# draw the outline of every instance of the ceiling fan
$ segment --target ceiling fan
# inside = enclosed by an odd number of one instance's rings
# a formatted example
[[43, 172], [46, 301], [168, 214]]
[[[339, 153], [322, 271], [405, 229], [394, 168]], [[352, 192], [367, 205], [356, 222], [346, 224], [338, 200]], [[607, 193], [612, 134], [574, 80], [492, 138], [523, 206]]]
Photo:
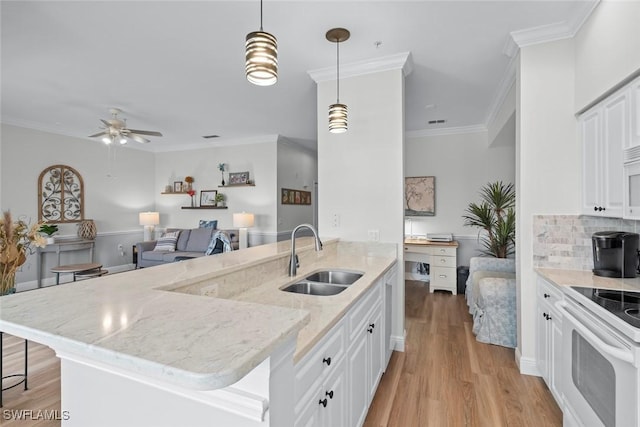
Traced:
[[117, 108], [113, 108], [109, 110], [113, 117], [109, 120], [99, 119], [104, 125], [103, 131], [89, 136], [90, 138], [102, 136], [102, 141], [106, 144], [111, 144], [115, 141], [117, 141], [121, 144], [126, 144], [130, 139], [140, 143], [148, 143], [151, 141], [144, 136], [156, 136], [160, 137], [163, 135], [160, 132], [131, 129], [127, 128], [126, 123], [126, 119], [122, 119], [117, 116], [123, 111]]

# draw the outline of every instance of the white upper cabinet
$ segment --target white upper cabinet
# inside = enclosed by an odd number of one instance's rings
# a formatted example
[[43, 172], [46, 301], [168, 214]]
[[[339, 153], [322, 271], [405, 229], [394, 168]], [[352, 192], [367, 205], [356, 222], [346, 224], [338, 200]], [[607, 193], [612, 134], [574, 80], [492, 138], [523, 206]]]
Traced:
[[628, 148], [640, 146], [640, 78], [637, 78], [631, 85], [629, 92], [629, 98], [631, 117], [631, 133]]
[[583, 147], [583, 194], [582, 213], [586, 215], [613, 217], [622, 217], [623, 211], [623, 185], [624, 181], [623, 158], [623, 149], [629, 145], [629, 98], [628, 89], [616, 93], [591, 109], [580, 117], [580, 128]]

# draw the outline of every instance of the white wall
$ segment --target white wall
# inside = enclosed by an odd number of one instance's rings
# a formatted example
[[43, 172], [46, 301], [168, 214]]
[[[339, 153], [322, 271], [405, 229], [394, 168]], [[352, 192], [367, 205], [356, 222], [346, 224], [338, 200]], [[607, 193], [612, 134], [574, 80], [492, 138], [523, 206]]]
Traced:
[[[119, 147], [115, 162], [109, 165], [107, 147], [95, 141], [65, 136], [3, 124], [1, 128], [2, 152], [0, 175], [1, 198], [0, 210], [10, 210], [15, 218], [23, 214], [37, 221], [37, 180], [42, 170], [52, 165], [63, 164], [71, 166], [80, 173], [84, 182], [85, 208], [85, 218], [94, 220], [98, 230], [95, 260], [108, 266], [131, 264], [131, 246], [142, 238], [142, 229], [138, 224], [138, 212], [154, 208], [154, 157], [151, 153]], [[35, 255], [29, 257], [16, 277], [17, 283], [35, 280]], [[62, 263], [86, 262], [87, 253], [67, 253], [63, 259]], [[60, 224], [59, 237], [76, 236], [77, 230], [75, 224]], [[122, 243], [126, 254], [122, 257], [117, 248], [118, 243]], [[45, 278], [53, 276], [47, 270], [55, 265], [48, 261]]]
[[601, 1], [590, 17], [575, 37], [575, 56], [576, 60], [575, 83], [575, 111], [579, 111], [632, 74], [640, 72], [640, 5], [639, 1]]
[[515, 112], [516, 92], [515, 80], [506, 95], [494, 119], [488, 126], [488, 140], [490, 145], [493, 145], [497, 137], [503, 130]]
[[[196, 228], [200, 219], [218, 220], [218, 228], [223, 229], [233, 228], [232, 214], [245, 211], [255, 214], [255, 226], [249, 230], [250, 235], [256, 235], [275, 242], [277, 227], [277, 215], [275, 191], [277, 183], [277, 142], [273, 140], [262, 143], [217, 147], [197, 150], [156, 153], [155, 184], [154, 193], [156, 204], [156, 209], [160, 212], [161, 228], [171, 227]], [[200, 190], [216, 190], [224, 194], [227, 209], [184, 210], [180, 207], [190, 205], [189, 196], [185, 194], [175, 195], [160, 195], [165, 186], [177, 181], [183, 181], [187, 175], [194, 177], [193, 187], [197, 192], [197, 203], [199, 205]], [[228, 172], [249, 172], [251, 180], [255, 181], [255, 186], [218, 188], [223, 178], [218, 168], [219, 163], [226, 163], [225, 181], [228, 182]], [[261, 244], [250, 238], [250, 244]]]
[[[379, 241], [397, 244], [400, 262], [402, 266], [403, 217], [404, 83], [403, 71], [399, 69], [340, 79], [340, 101], [347, 104], [349, 111], [348, 133], [332, 134], [328, 132], [327, 117], [328, 105], [335, 103], [335, 81], [318, 82], [318, 171], [319, 193], [319, 231], [322, 236], [336, 236], [346, 240], [369, 241], [369, 230], [379, 230]], [[396, 288], [393, 321], [393, 336], [403, 337], [404, 325], [404, 282], [401, 268]]]
[[574, 114], [574, 42], [570, 39], [521, 48], [517, 82], [516, 180], [517, 202], [517, 231], [516, 248], [518, 285], [519, 327], [517, 355], [522, 372], [535, 365], [535, 318], [536, 285], [533, 267], [533, 214], [577, 214], [580, 206], [580, 152], [576, 130], [577, 126]]
[[[278, 219], [277, 230], [281, 239], [290, 238], [291, 231], [298, 225], [304, 223], [314, 224], [314, 209], [317, 204], [316, 196], [314, 192], [314, 185], [317, 181], [317, 154], [305, 149], [282, 138], [278, 141], [277, 150], [277, 183], [275, 196], [277, 201], [277, 215]], [[280, 197], [282, 188], [307, 191], [312, 192], [312, 205], [297, 205], [281, 204]]]

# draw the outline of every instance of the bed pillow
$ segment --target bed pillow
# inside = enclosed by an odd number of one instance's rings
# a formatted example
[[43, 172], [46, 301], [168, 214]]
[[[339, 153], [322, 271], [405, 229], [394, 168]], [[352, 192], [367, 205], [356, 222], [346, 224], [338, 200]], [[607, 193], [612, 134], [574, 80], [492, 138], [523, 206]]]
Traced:
[[176, 249], [176, 245], [180, 231], [176, 231], [174, 232], [167, 232], [163, 233], [161, 237], [157, 241], [154, 251], [165, 251], [174, 252]]
[[217, 220], [200, 220], [199, 223], [199, 228], [211, 228], [216, 229], [217, 227]]

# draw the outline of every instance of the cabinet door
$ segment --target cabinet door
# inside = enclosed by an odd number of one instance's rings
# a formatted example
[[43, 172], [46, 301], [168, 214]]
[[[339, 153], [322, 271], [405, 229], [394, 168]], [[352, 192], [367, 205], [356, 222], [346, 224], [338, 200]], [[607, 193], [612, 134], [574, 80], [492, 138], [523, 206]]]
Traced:
[[327, 407], [320, 406], [320, 410], [323, 420], [322, 425], [328, 427], [343, 426], [347, 426], [347, 417], [348, 399], [346, 379], [346, 366], [343, 358], [341, 363], [327, 379], [323, 388], [321, 399], [327, 399]]
[[631, 114], [630, 113], [631, 121], [631, 133], [629, 143], [629, 148], [634, 147], [640, 146], [640, 79], [638, 79], [632, 83], [631, 88], [629, 92], [629, 99]]
[[298, 427], [317, 427], [321, 426], [321, 412], [322, 406], [318, 403], [320, 395], [320, 389], [314, 386], [315, 391], [307, 395], [308, 399], [305, 403], [304, 409], [301, 411], [296, 419], [295, 426]]
[[538, 369], [546, 383], [549, 384], [549, 342], [548, 323], [546, 319], [549, 310], [548, 309], [547, 304], [538, 299], [537, 310], [537, 349], [536, 353]]
[[348, 426], [359, 426], [363, 424], [368, 408], [368, 396], [369, 394], [367, 386], [368, 374], [369, 370], [367, 358], [368, 334], [365, 329], [361, 333], [357, 334], [351, 347], [348, 353], [348, 365], [347, 369], [349, 380], [349, 392], [350, 400], [349, 405], [350, 413]]
[[607, 101], [603, 107], [603, 137], [602, 141], [604, 158], [601, 160], [602, 164], [603, 195], [602, 199], [603, 215], [610, 217], [622, 217], [623, 195], [623, 152], [624, 146], [628, 144], [628, 99], [627, 92], [623, 92]]
[[598, 207], [600, 207], [600, 171], [599, 160], [601, 156], [599, 152], [600, 146], [600, 108], [586, 114], [580, 118], [580, 128], [581, 134], [583, 155], [582, 188], [582, 213], [588, 215], [598, 215]]
[[382, 306], [378, 306], [372, 313], [371, 319], [368, 330], [369, 335], [368, 340], [368, 357], [370, 361], [370, 374], [368, 383], [369, 393], [367, 405], [371, 402], [375, 394], [379, 382], [383, 372], [384, 348], [384, 331], [382, 319]]
[[561, 372], [563, 361], [562, 323], [562, 319], [557, 312], [553, 311], [551, 313], [550, 327], [549, 329], [551, 345], [549, 350], [549, 373], [551, 378], [550, 387], [549, 387], [557, 402], [561, 405], [562, 376], [562, 372]]

